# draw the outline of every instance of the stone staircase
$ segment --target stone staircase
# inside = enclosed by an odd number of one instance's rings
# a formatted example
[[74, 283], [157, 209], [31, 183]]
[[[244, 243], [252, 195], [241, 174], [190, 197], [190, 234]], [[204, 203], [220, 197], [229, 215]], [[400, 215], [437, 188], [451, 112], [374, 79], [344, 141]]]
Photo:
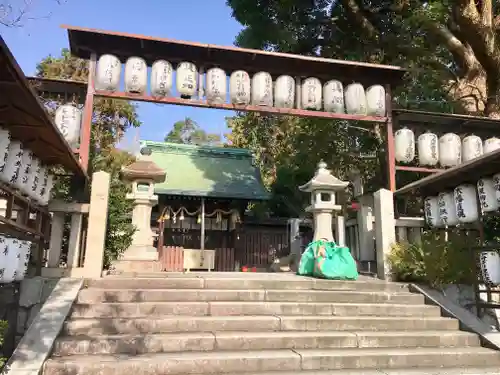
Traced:
[[303, 375], [392, 374], [500, 374], [500, 352], [481, 347], [477, 335], [458, 330], [458, 320], [441, 317], [439, 307], [425, 305], [423, 296], [411, 293], [401, 285], [365, 278], [352, 282], [318, 280], [283, 274], [192, 273], [180, 274], [143, 275], [139, 277], [112, 277], [87, 281], [54, 347], [52, 356], [44, 365], [43, 375], [120, 375], [199, 374], [286, 375], [299, 372]]

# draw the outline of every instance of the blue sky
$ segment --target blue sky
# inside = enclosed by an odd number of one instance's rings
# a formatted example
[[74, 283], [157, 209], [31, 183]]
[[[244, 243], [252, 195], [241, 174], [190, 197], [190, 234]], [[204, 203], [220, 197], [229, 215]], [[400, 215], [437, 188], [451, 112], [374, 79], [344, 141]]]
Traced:
[[[46, 56], [50, 54], [58, 56], [62, 48], [68, 47], [67, 33], [58, 26], [64, 24], [176, 39], [223, 45], [232, 45], [236, 36], [242, 27], [231, 16], [231, 9], [225, 5], [225, 0], [143, 0], [139, 1], [125, 0], [63, 0], [59, 6], [55, 0], [33, 0], [28, 19], [24, 20], [23, 27], [11, 29], [0, 27], [0, 32], [26, 75], [34, 74], [37, 63]], [[188, 116], [200, 124], [206, 131], [220, 134], [226, 132], [224, 117], [232, 114], [228, 111], [141, 103], [139, 107], [139, 116], [143, 124], [139, 130], [141, 139], [155, 140], [160, 141], [171, 128], [174, 122]], [[127, 134], [126, 145], [137, 135], [133, 131]]]

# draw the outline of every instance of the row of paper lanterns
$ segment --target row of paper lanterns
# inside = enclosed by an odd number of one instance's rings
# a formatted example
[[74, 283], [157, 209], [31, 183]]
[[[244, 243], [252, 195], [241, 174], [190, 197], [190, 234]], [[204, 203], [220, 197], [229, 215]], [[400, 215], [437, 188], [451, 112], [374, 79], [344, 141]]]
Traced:
[[[479, 208], [485, 213], [496, 212], [500, 207], [500, 172], [491, 178], [480, 178], [475, 186], [470, 184], [464, 184], [457, 187], [451, 192], [443, 192], [436, 196], [426, 197], [424, 200], [424, 213], [427, 224], [433, 227], [441, 227], [446, 226], [450, 227], [465, 223], [473, 223], [479, 219]], [[479, 198], [479, 207], [478, 205], [478, 196]]]
[[[491, 178], [483, 178], [478, 181], [476, 185], [464, 184], [457, 187], [451, 192], [441, 192], [438, 196], [426, 197], [424, 200], [424, 213], [427, 224], [432, 227], [452, 227], [461, 224], [476, 222], [479, 218], [479, 209], [485, 213], [497, 211], [500, 206], [500, 172]], [[500, 257], [497, 251], [484, 251], [479, 254], [479, 264], [483, 280], [485, 284], [493, 286], [500, 285]], [[477, 197], [479, 197], [479, 207], [478, 206], [478, 201]]]
[[6, 129], [0, 128], [0, 181], [16, 189], [41, 205], [47, 205], [49, 200], [54, 181], [53, 175], [49, 173], [48, 167], [43, 165], [41, 161], [37, 158], [31, 150], [23, 145], [20, 141], [12, 139], [10, 132]]
[[24, 279], [28, 267], [31, 251], [32, 242], [15, 238], [0, 234], [0, 284], [11, 283], [15, 281], [20, 281]]
[[[303, 80], [300, 87], [301, 93], [301, 99], [300, 108], [308, 110], [323, 110], [327, 112], [379, 116], [386, 116], [385, 88], [380, 85], [373, 85], [366, 89], [359, 83], [348, 84], [345, 90], [342, 83], [337, 80], [330, 80], [323, 85], [319, 79], [310, 77]], [[296, 84], [294, 77], [286, 75], [279, 76], [274, 83], [272, 77], [268, 72], [257, 72], [251, 79], [248, 73], [242, 70], [236, 70], [230, 75], [229, 82], [230, 103], [240, 105], [251, 105], [285, 108], [295, 108]], [[113, 91], [119, 91], [121, 68], [121, 62], [115, 55], [105, 54], [99, 58], [97, 69], [95, 87], [100, 90]], [[136, 94], [144, 94], [147, 89], [148, 79], [147, 64], [142, 57], [131, 57], [126, 61], [124, 79], [126, 92]], [[158, 60], [153, 63], [151, 71], [150, 88], [152, 96], [163, 97], [170, 96], [173, 88], [173, 76], [174, 68], [170, 62], [163, 60]], [[195, 64], [188, 62], [182, 62], [177, 65], [176, 72], [176, 89], [181, 98], [192, 98], [198, 94], [199, 80], [199, 71]], [[211, 104], [221, 104], [226, 103], [227, 88], [227, 76], [225, 70], [215, 67], [207, 70], [204, 90], [207, 100]]]
[[457, 134], [451, 133], [445, 134], [438, 138], [436, 134], [428, 131], [420, 135], [415, 143], [415, 136], [412, 130], [406, 128], [402, 128], [395, 132], [395, 158], [397, 162], [404, 163], [411, 163], [416, 157], [418, 153], [418, 164], [424, 166], [435, 166], [439, 164], [443, 167], [452, 167], [460, 164], [469, 161], [500, 148], [500, 138], [492, 137], [483, 142], [481, 138], [475, 135], [468, 135], [461, 140]]

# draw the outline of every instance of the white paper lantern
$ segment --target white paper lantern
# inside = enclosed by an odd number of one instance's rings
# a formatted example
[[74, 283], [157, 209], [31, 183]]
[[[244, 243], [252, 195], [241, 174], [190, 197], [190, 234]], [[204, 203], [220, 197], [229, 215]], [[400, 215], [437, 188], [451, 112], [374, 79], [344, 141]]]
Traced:
[[441, 222], [439, 212], [438, 197], [435, 196], [431, 197], [426, 197], [424, 200], [424, 214], [426, 222], [429, 226], [433, 227], [437, 227], [441, 225]]
[[339, 113], [345, 113], [344, 100], [344, 93], [343, 86], [341, 82], [337, 80], [329, 80], [323, 87], [323, 91], [324, 109], [326, 112]]
[[40, 204], [44, 206], [47, 205], [50, 199], [54, 183], [54, 176], [50, 174], [49, 173], [47, 179], [46, 183], [40, 192]]
[[38, 182], [38, 178], [40, 171], [41, 163], [38, 158], [34, 156], [32, 160], [30, 172], [25, 176], [26, 182], [22, 184], [24, 185], [23, 192], [30, 197], [34, 199], [34, 196]]
[[495, 195], [498, 203], [500, 206], [500, 173], [494, 174], [492, 178], [495, 190]]
[[313, 77], [309, 77], [304, 80], [301, 87], [301, 103], [302, 109], [309, 110], [321, 110], [322, 106], [322, 85], [319, 79]]
[[4, 241], [2, 244], [2, 251], [0, 255], [0, 283], [10, 283], [14, 281], [16, 277], [16, 273], [17, 269], [18, 261], [19, 245], [18, 247], [19, 240], [13, 238], [7, 237], [3, 237]]
[[500, 139], [495, 137], [491, 137], [491, 138], [485, 140], [483, 146], [483, 152], [484, 154], [500, 149]]
[[227, 86], [226, 75], [225, 71], [219, 68], [212, 68], [207, 71], [206, 76], [206, 95], [208, 103], [213, 104], [222, 104], [226, 102]]
[[345, 99], [346, 113], [351, 114], [366, 115], [367, 111], [367, 104], [365, 91], [362, 85], [358, 83], [354, 83], [347, 86], [345, 92]]
[[158, 60], [153, 63], [151, 71], [151, 95], [160, 97], [169, 96], [171, 92], [173, 84], [173, 68], [171, 64], [167, 61], [163, 60]]
[[41, 204], [43, 195], [45, 192], [45, 187], [47, 186], [49, 175], [49, 173], [48, 168], [42, 165], [39, 169], [39, 173], [35, 183], [33, 187], [35, 188], [33, 195], [33, 197], [37, 202]]
[[9, 184], [13, 184], [18, 178], [21, 165], [21, 161], [23, 150], [21, 142], [15, 140], [10, 142], [9, 146], [9, 150], [3, 171], [0, 174], [0, 179], [4, 182]]
[[437, 135], [433, 133], [429, 132], [425, 132], [418, 137], [417, 142], [418, 160], [420, 165], [425, 166], [434, 166], [438, 164], [439, 158], [439, 143]]
[[30, 175], [34, 156], [34, 154], [31, 150], [24, 148], [21, 159], [21, 165], [18, 177], [14, 184], [15, 187], [20, 190], [24, 193], [28, 195], [29, 191], [27, 184], [29, 175]]
[[259, 106], [273, 106], [273, 83], [272, 78], [270, 74], [266, 72], [258, 72], [252, 77], [251, 88], [251, 96], [252, 104]]
[[479, 217], [478, 212], [478, 205], [476, 191], [475, 186], [467, 184], [463, 184], [454, 189], [454, 193], [455, 205], [458, 218], [461, 223], [472, 223], [478, 220]]
[[480, 266], [483, 282], [488, 286], [496, 286], [500, 284], [500, 258], [499, 254], [495, 251], [488, 251], [479, 253], [479, 258]]
[[125, 83], [125, 91], [130, 93], [137, 94], [141, 94], [145, 92], [147, 87], [147, 65], [144, 59], [137, 57], [131, 57], [126, 61], [125, 68], [125, 75], [124, 79]]
[[483, 178], [478, 180], [477, 184], [477, 188], [479, 200], [481, 207], [484, 212], [493, 212], [498, 210], [499, 204], [497, 200], [496, 193], [495, 185], [493, 179], [487, 178]]
[[19, 248], [18, 261], [16, 273], [15, 280], [20, 281], [24, 279], [28, 266], [30, 257], [31, 241], [21, 240], [19, 243]]
[[481, 156], [483, 153], [483, 146], [482, 141], [480, 137], [473, 135], [471, 135], [464, 138], [462, 142], [462, 162], [467, 162]]
[[286, 75], [282, 75], [277, 78], [275, 84], [275, 98], [274, 102], [276, 107], [281, 108], [293, 108], [295, 104], [295, 81], [293, 77]]
[[248, 105], [250, 102], [251, 89], [250, 78], [247, 72], [239, 70], [232, 73], [230, 77], [230, 100], [232, 104], [243, 105]]
[[439, 138], [439, 161], [442, 167], [451, 167], [459, 165], [461, 162], [461, 141], [459, 136], [453, 133], [447, 133]]
[[77, 145], [79, 140], [82, 114], [80, 110], [75, 106], [71, 104], [66, 104], [58, 107], [55, 113], [54, 121], [56, 125], [60, 131], [67, 142], [73, 147]]
[[439, 213], [440, 219], [444, 225], [450, 227], [458, 225], [459, 223], [458, 217], [456, 211], [454, 196], [453, 192], [443, 192], [438, 195], [438, 199]]
[[176, 77], [176, 85], [177, 91], [182, 98], [189, 99], [196, 94], [197, 89], [198, 73], [197, 67], [193, 63], [189, 62], [182, 62], [177, 66]]
[[6, 163], [7, 161], [9, 149], [9, 145], [11, 141], [11, 136], [9, 131], [5, 129], [1, 128], [0, 129], [0, 180], [2, 180], [2, 174], [5, 168]]
[[397, 130], [394, 137], [395, 145], [395, 157], [396, 161], [406, 163], [410, 163], [414, 159], [415, 155], [415, 139], [413, 131], [405, 127], [404, 128]]
[[367, 115], [384, 117], [386, 114], [386, 103], [385, 90], [383, 86], [379, 85], [372, 85], [366, 89]]
[[119, 89], [121, 70], [121, 62], [115, 55], [105, 54], [100, 57], [98, 61], [96, 79], [95, 85], [97, 89], [111, 91], [116, 91]]

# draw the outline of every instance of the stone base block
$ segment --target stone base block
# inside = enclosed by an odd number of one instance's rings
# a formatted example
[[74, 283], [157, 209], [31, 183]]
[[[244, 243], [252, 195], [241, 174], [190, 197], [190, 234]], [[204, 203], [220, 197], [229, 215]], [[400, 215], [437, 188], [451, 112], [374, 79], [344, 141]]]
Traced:
[[118, 273], [118, 274], [126, 272], [162, 272], [162, 267], [161, 262], [152, 260], [118, 260], [113, 262], [114, 273]]
[[159, 258], [157, 249], [155, 247], [148, 245], [132, 245], [122, 254], [121, 260], [134, 261], [158, 261]]

